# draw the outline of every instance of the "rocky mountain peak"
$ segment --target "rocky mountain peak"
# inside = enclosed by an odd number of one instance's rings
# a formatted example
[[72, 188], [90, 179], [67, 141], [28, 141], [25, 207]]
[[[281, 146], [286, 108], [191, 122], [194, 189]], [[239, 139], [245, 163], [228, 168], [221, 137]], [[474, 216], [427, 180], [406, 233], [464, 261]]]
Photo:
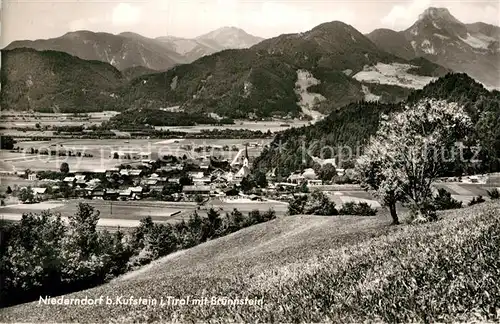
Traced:
[[195, 39], [202, 41], [214, 41], [221, 45], [224, 48], [247, 48], [252, 46], [258, 43], [264, 39], [249, 34], [242, 29], [236, 27], [230, 26], [220, 28], [198, 37]]
[[429, 7], [431, 8], [427, 8], [419, 17], [419, 20], [428, 19], [430, 19], [438, 21], [446, 21], [454, 23], [460, 23], [449, 11], [447, 8], [443, 8]]

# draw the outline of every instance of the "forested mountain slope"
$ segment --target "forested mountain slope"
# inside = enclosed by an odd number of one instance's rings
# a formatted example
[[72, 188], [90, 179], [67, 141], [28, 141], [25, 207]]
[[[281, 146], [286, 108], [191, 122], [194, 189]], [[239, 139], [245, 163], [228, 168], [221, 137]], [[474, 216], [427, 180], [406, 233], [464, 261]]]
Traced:
[[79, 112], [113, 110], [119, 110], [123, 107], [118, 95], [119, 89], [124, 84], [125, 80], [120, 71], [108, 64], [98, 61], [87, 61], [63, 52], [51, 51], [38, 51], [31, 49], [22, 48], [8, 51], [2, 51], [1, 87], [1, 103], [2, 109], [29, 110], [47, 112]]
[[[296, 170], [300, 170], [313, 165], [311, 155], [324, 158], [334, 157], [348, 163], [340, 167], [349, 167], [362, 150], [370, 136], [375, 133], [382, 116], [404, 108], [404, 104], [386, 104], [358, 102], [336, 110], [323, 120], [313, 125], [288, 130], [278, 135], [268, 148], [256, 160], [254, 164], [257, 169], [269, 170], [275, 168], [279, 173], [286, 175]], [[468, 145], [477, 145], [481, 147], [480, 154], [475, 158], [482, 161], [467, 172], [487, 172], [500, 171], [500, 92], [487, 90], [480, 84], [465, 74], [449, 74], [429, 84], [422, 89], [414, 91], [404, 103], [410, 104], [424, 98], [434, 98], [457, 102], [463, 105], [470, 116], [475, 126], [474, 136], [467, 141]]]
[[309, 103], [309, 108], [326, 112], [363, 99], [372, 92], [382, 102], [392, 102], [404, 99], [412, 88], [419, 88], [431, 81], [434, 77], [444, 75], [447, 70], [424, 59], [416, 60], [410, 62], [381, 50], [367, 38], [351, 26], [340, 22], [333, 22], [320, 25], [305, 33], [283, 35], [263, 41], [249, 49], [239, 50], [228, 50], [204, 57], [190, 64], [177, 66], [166, 72], [140, 77], [129, 84], [124, 90], [124, 94], [130, 94], [130, 107], [147, 105], [151, 107], [180, 106], [188, 112], [215, 112], [223, 116], [235, 118], [254, 116], [259, 117], [282, 116], [296, 117], [301, 115], [302, 107], [298, 105], [302, 95], [295, 90], [303, 83], [308, 83], [307, 92], [318, 94], [323, 99]]

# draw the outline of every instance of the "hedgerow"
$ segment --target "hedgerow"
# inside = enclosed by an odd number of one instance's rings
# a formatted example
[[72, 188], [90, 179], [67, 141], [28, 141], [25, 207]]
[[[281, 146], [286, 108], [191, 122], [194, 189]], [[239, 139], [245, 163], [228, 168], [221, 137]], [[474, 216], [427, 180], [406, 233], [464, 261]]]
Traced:
[[328, 216], [341, 215], [374, 216], [377, 214], [377, 210], [373, 208], [368, 204], [364, 202], [348, 202], [342, 205], [341, 209], [337, 209], [335, 203], [328, 198], [323, 192], [315, 191], [311, 195], [302, 194], [298, 195], [289, 203], [288, 210], [288, 215], [297, 215], [301, 214], [310, 215]]

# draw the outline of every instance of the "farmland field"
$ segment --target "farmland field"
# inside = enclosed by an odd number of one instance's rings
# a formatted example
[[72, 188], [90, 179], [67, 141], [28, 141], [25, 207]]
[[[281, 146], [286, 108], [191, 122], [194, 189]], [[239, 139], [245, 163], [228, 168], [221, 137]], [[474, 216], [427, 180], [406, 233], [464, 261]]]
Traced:
[[20, 220], [22, 213], [33, 212], [38, 212], [48, 209], [60, 213], [62, 217], [66, 217], [75, 213], [79, 202], [84, 202], [89, 204], [96, 208], [100, 213], [100, 226], [113, 226], [134, 227], [139, 225], [139, 221], [144, 218], [150, 216], [154, 221], [163, 222], [175, 222], [188, 217], [196, 208], [195, 203], [178, 203], [147, 201], [114, 201], [114, 202], [98, 200], [80, 200], [58, 201], [45, 202], [34, 204], [30, 204], [8, 205], [4, 207], [0, 207], [0, 217], [11, 220]]
[[208, 208], [221, 209], [225, 212], [230, 212], [234, 209], [238, 209], [240, 212], [245, 213], [251, 212], [253, 210], [258, 210], [264, 212], [270, 209], [274, 210], [278, 216], [286, 213], [288, 208], [288, 204], [283, 202], [275, 201], [253, 201], [242, 199], [230, 200], [232, 199], [213, 199], [205, 204], [205, 209]]
[[87, 116], [76, 116], [72, 114], [66, 113], [30, 113], [10, 111], [2, 111], [0, 115], [2, 118], [1, 120], [2, 126], [8, 128], [2, 132], [8, 135], [17, 135], [16, 131], [9, 128], [18, 127], [24, 127], [35, 128], [37, 124], [42, 128], [45, 126], [84, 126], [99, 125], [104, 121], [106, 121], [118, 113], [113, 111], [84, 114]]
[[[485, 321], [498, 319], [498, 283], [495, 279], [498, 268], [500, 237], [500, 204], [486, 203], [473, 207], [440, 213], [442, 219], [437, 222], [419, 225], [388, 226], [389, 218], [386, 214], [372, 217], [338, 216], [333, 217], [303, 216], [281, 217], [167, 256], [142, 269], [127, 274], [105, 285], [84, 291], [70, 294], [64, 298], [91, 298], [108, 297], [113, 301], [112, 305], [79, 306], [47, 305], [41, 307], [37, 301], [5, 309], [3, 314], [6, 321], [67, 322], [76, 319], [87, 322], [169, 322], [175, 320], [183, 322], [216, 320], [225, 322], [345, 322], [382, 321], [386, 322]], [[185, 305], [159, 304], [162, 297], [164, 301], [170, 296], [181, 298], [219, 297], [246, 299], [263, 298], [263, 306], [247, 305]], [[120, 295], [122, 299], [153, 298], [159, 302], [155, 305], [133, 305], [120, 303]], [[447, 274], [449, 281], [442, 281]]]
[[[300, 127], [309, 124], [309, 122], [305, 121], [296, 120], [284, 122], [282, 121], [258, 121], [258, 122], [243, 120], [235, 120], [235, 124], [231, 124], [218, 126], [208, 125], [186, 126], [164, 126], [156, 127], [156, 129], [164, 130], [179, 131], [193, 133], [199, 132], [203, 130], [211, 130], [216, 129], [220, 130], [227, 129], [232, 129], [236, 130], [243, 129], [247, 130], [267, 132], [267, 131], [276, 132], [282, 131], [292, 127]], [[290, 126], [282, 126], [287, 123]]]
[[16, 204], [0, 207], [0, 218], [12, 220], [19, 220], [23, 213], [36, 212], [49, 209], [55, 212], [61, 213], [61, 217], [66, 217], [75, 213], [79, 202], [88, 203], [100, 211], [100, 226], [113, 226], [134, 227], [139, 225], [139, 221], [146, 217], [151, 216], [152, 220], [156, 222], [177, 222], [183, 219], [188, 219], [196, 209], [201, 216], [206, 215], [208, 208], [214, 208], [222, 213], [231, 212], [235, 208], [245, 214], [253, 210], [257, 210], [264, 212], [272, 208], [278, 216], [286, 214], [288, 204], [280, 202], [257, 202], [253, 201], [237, 202], [227, 202], [217, 199], [210, 201], [204, 206], [198, 207], [195, 203], [187, 202], [137, 201], [114, 201], [74, 199], [66, 201], [50, 201], [33, 204]]
[[[83, 126], [87, 127], [95, 125], [98, 126], [118, 113], [112, 111], [96, 113], [88, 113], [83, 116], [76, 116], [72, 114], [62, 113], [34, 113], [12, 112], [7, 111], [0, 114], [1, 119], [0, 122], [6, 128], [0, 131], [3, 134], [13, 136], [49, 136], [53, 135], [53, 131], [43, 131], [44, 126]], [[162, 130], [178, 131], [188, 133], [198, 133], [205, 130], [225, 130], [223, 129], [236, 130], [244, 129], [246, 130], [268, 132], [266, 131], [276, 132], [283, 131], [292, 127], [300, 127], [309, 124], [309, 122], [300, 120], [274, 121], [263, 121], [235, 120], [235, 124], [230, 124], [218, 126], [210, 125], [182, 126], [159, 126], [155, 129]], [[16, 128], [36, 128], [38, 124], [39, 130], [25, 132], [13, 129]]]
[[[22, 153], [14, 153], [4, 150], [0, 151], [0, 171], [19, 171], [27, 169], [36, 170], [58, 170], [62, 162], [68, 162], [71, 171], [88, 171], [108, 168], [125, 163], [131, 163], [135, 160], [123, 160], [112, 159], [112, 151], [124, 151], [138, 154], [142, 152], [151, 152], [151, 159], [155, 159], [161, 156], [170, 154], [181, 156], [185, 154], [195, 157], [210, 154], [210, 152], [197, 153], [192, 151], [187, 151], [185, 146], [190, 145], [194, 148], [200, 146], [222, 146], [227, 145], [231, 147], [234, 145], [240, 149], [244, 147], [245, 143], [258, 143], [259, 147], [248, 147], [249, 157], [254, 157], [259, 155], [264, 145], [269, 144], [270, 140], [241, 139], [188, 139], [168, 140], [154, 139], [156, 140], [136, 139], [125, 140], [121, 139], [108, 139], [104, 140], [86, 139], [54, 139], [50, 141], [32, 141], [20, 142], [15, 145], [23, 149], [37, 148], [39, 150], [70, 150], [74, 153], [78, 152], [92, 154], [92, 158], [61, 156], [52, 156]], [[214, 153], [230, 160], [236, 156], [237, 151], [219, 151]]]

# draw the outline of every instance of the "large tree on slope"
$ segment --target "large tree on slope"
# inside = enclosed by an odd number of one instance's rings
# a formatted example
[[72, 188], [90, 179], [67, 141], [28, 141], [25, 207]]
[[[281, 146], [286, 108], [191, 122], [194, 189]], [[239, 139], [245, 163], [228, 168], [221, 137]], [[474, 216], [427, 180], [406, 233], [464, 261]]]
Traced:
[[408, 204], [416, 215], [429, 217], [428, 208], [429, 200], [432, 196], [431, 186], [437, 177], [453, 163], [464, 163], [461, 142], [472, 132], [472, 122], [461, 106], [455, 103], [430, 99], [424, 99], [400, 112], [384, 118], [377, 132], [371, 139], [364, 153], [357, 161], [356, 166], [357, 174], [362, 185], [365, 189], [372, 192], [381, 202], [385, 206], [389, 208], [394, 224], [400, 223], [396, 212], [396, 201]]

